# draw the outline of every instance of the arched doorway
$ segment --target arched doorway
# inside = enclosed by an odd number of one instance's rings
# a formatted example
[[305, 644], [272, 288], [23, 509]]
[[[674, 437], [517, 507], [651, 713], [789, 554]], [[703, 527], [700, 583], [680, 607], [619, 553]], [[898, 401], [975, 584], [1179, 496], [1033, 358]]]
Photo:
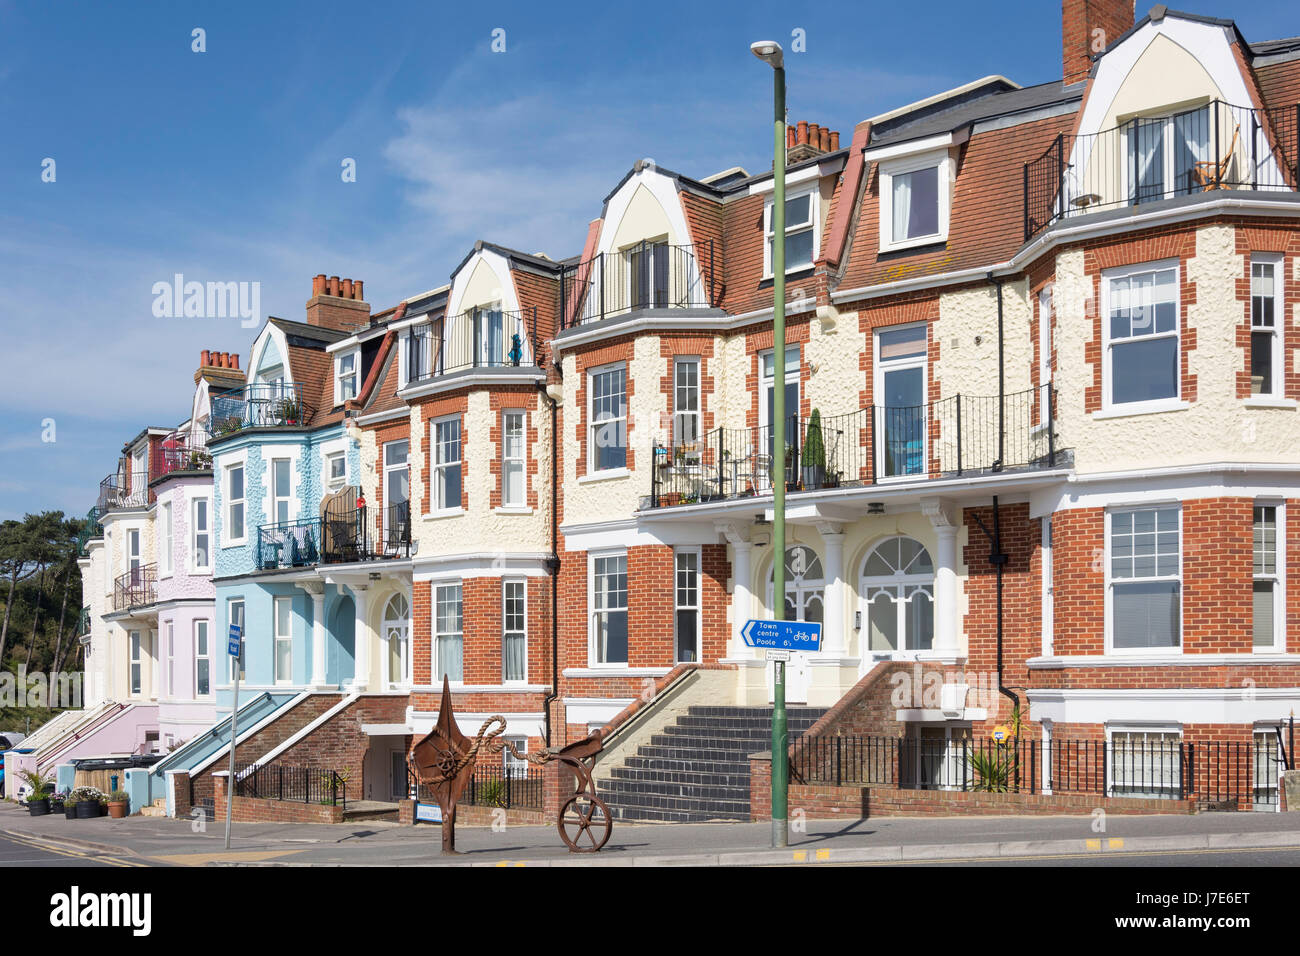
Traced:
[[385, 687], [391, 690], [408, 688], [411, 682], [410, 624], [409, 603], [405, 595], [399, 592], [391, 597], [384, 607], [379, 632], [383, 641], [383, 682]]
[[934, 603], [935, 569], [930, 553], [923, 545], [910, 537], [899, 535], [881, 541], [865, 558], [862, 568], [859, 592], [866, 624], [863, 653], [864, 659], [869, 654], [876, 658], [911, 656], [915, 652], [933, 649], [934, 640]]

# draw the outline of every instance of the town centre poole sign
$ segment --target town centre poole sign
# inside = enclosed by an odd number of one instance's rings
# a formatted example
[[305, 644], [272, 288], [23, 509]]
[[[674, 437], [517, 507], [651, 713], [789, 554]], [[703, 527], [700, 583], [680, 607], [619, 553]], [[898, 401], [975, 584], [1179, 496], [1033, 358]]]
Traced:
[[742, 631], [742, 637], [747, 646], [760, 649], [808, 652], [814, 652], [820, 650], [822, 626], [820, 622], [805, 622], [749, 619]]

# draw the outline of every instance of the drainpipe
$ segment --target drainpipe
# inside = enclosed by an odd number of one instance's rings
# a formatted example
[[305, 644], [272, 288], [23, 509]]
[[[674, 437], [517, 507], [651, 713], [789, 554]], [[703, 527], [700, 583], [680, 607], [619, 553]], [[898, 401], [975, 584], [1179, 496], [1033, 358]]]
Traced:
[[546, 382], [538, 382], [538, 390], [550, 405], [551, 459], [550, 504], [551, 532], [551, 553], [544, 562], [551, 581], [551, 689], [544, 699], [544, 731], [546, 747], [552, 746], [551, 704], [558, 698], [558, 576], [560, 565], [558, 550], [558, 433], [557, 425], [558, 402], [546, 391]]
[[982, 520], [975, 514], [976, 521], [990, 543], [989, 563], [996, 567], [996, 663], [999, 692], [1010, 699], [1014, 708], [1020, 708], [1020, 699], [1004, 682], [1004, 569], [1009, 556], [1003, 551], [1000, 530], [1000, 513], [998, 496], [993, 496], [993, 530], [991, 534]]
[[1005, 457], [1005, 359], [1003, 279], [995, 279], [991, 270], [988, 274], [988, 281], [995, 283], [997, 302], [998, 375], [999, 420], [998, 443], [998, 456], [991, 469], [996, 472], [1002, 470]]

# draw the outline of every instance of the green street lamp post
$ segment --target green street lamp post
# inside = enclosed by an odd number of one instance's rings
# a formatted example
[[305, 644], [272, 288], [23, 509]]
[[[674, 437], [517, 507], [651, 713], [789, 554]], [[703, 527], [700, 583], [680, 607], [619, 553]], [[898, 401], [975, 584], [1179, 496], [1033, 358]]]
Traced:
[[[772, 427], [773, 431], [774, 559], [773, 615], [776, 620], [783, 620], [785, 605], [785, 494], [786, 490], [785, 379], [785, 175], [786, 157], [785, 76], [782, 47], [774, 41], [760, 41], [751, 45], [751, 52], [774, 69], [774, 189], [772, 213], [772, 236], [774, 367]], [[786, 847], [788, 843], [788, 724], [786, 706], [786, 663], [775, 659], [771, 754], [771, 810], [773, 847]]]

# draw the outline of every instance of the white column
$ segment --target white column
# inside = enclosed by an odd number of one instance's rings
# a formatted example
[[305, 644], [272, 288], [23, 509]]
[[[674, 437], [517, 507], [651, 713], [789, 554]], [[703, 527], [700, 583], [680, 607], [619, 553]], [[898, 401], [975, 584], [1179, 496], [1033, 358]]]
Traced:
[[310, 684], [317, 688], [326, 686], [326, 655], [325, 596], [325, 585], [319, 582], [304, 582], [297, 585], [310, 595], [312, 604], [312, 659]]
[[817, 526], [823, 540], [825, 553], [824, 570], [826, 585], [824, 602], [822, 651], [826, 656], [843, 657], [846, 651], [844, 603], [845, 599], [844, 563], [844, 535], [840, 523], [821, 522]]
[[733, 581], [731, 638], [727, 654], [728, 658], [734, 659], [743, 656], [750, 656], [742, 638], [742, 631], [751, 613], [753, 604], [750, 584], [752, 569], [752, 542], [738, 540], [732, 544], [733, 551], [732, 577]]
[[935, 499], [921, 501], [923, 512], [930, 520], [936, 531], [938, 543], [935, 559], [935, 650], [949, 654], [956, 654], [958, 646], [957, 563], [957, 537], [959, 528], [954, 516], [954, 509], [945, 502]]
[[355, 610], [354, 641], [355, 665], [354, 690], [370, 690], [370, 663], [372, 644], [369, 628], [369, 617], [368, 612], [371, 593], [366, 585], [352, 585], [351, 589], [353, 593]]

